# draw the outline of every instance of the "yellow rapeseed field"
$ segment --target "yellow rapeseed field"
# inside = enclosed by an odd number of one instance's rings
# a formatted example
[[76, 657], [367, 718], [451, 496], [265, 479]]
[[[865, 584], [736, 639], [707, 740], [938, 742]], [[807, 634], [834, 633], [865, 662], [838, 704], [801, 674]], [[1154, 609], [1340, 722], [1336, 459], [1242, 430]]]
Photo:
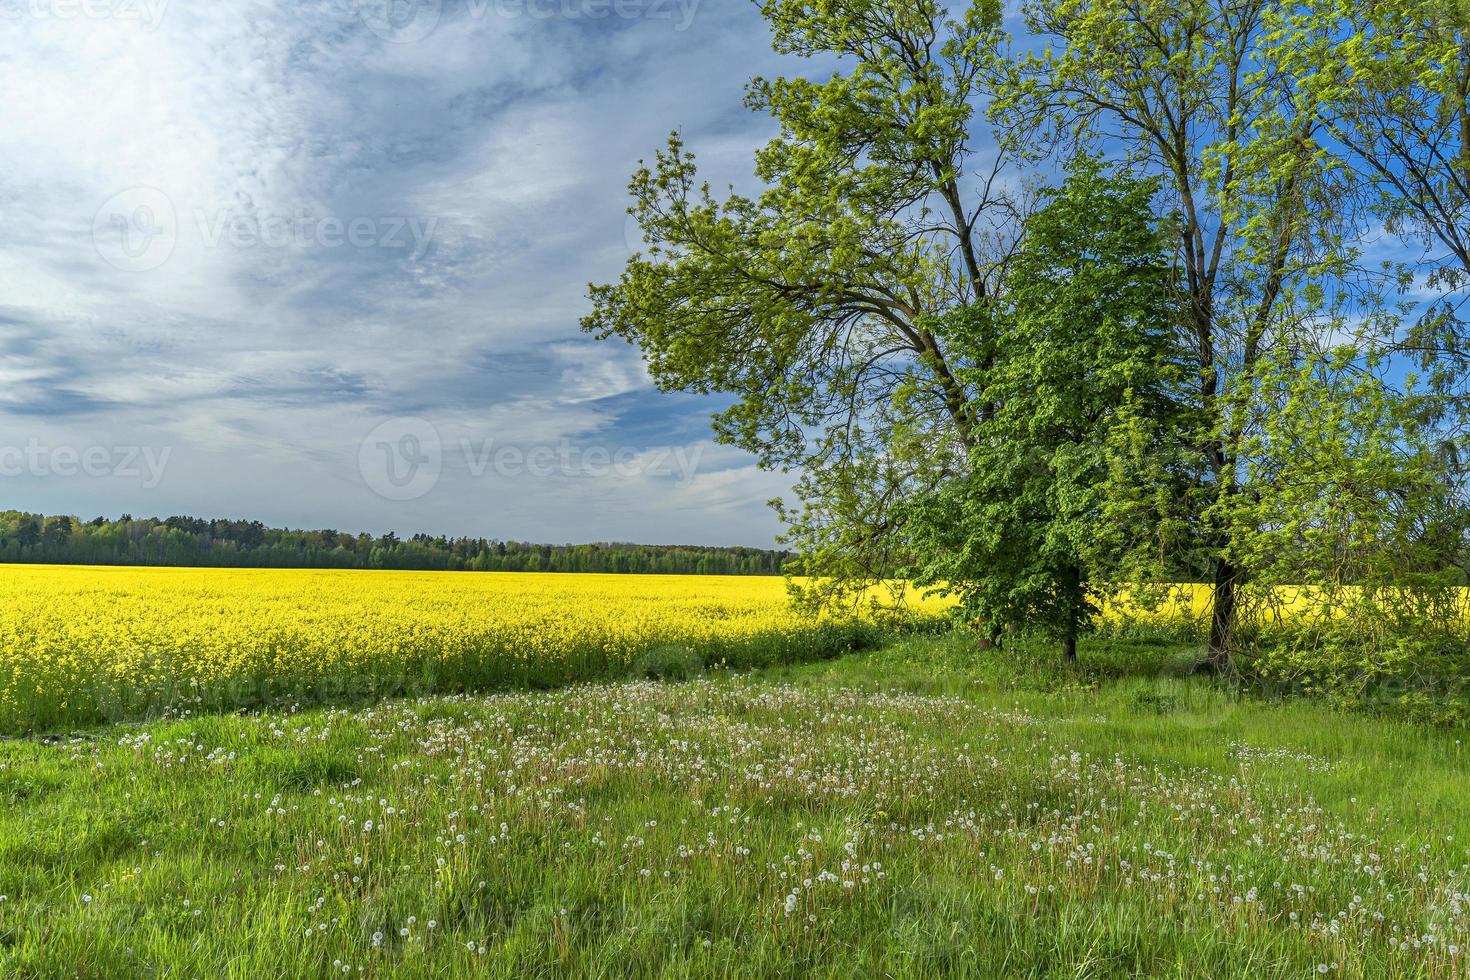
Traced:
[[[876, 641], [886, 627], [866, 617], [815, 617], [792, 608], [782, 578], [756, 577], [101, 567], [0, 565], [0, 735], [191, 711], [506, 687], [541, 687], [659, 673], [686, 676], [707, 666], [750, 667], [823, 658]], [[1138, 609], [1124, 596], [1108, 605], [1105, 621], [1198, 619], [1208, 613], [1209, 589], [1183, 585], [1151, 610]], [[1270, 614], [1310, 615], [1317, 602], [1294, 592]], [[953, 600], [915, 601], [920, 614], [937, 614]]]
[[872, 623], [805, 616], [789, 607], [783, 579], [771, 577], [662, 576], [304, 570], [0, 566], [0, 733], [210, 707], [248, 706], [268, 702], [525, 685], [546, 686], [573, 681], [625, 676], [672, 661], [682, 671], [716, 663], [749, 666], [826, 657], [872, 639]]

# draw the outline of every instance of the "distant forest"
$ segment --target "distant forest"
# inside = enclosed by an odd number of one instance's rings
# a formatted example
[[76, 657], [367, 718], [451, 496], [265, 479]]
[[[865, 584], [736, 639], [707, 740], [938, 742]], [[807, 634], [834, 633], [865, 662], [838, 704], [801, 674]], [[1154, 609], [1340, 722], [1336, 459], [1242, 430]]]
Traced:
[[548, 545], [480, 538], [416, 535], [402, 540], [391, 532], [378, 537], [327, 530], [294, 530], [268, 527], [258, 521], [205, 519], [191, 517], [95, 519], [84, 522], [72, 516], [31, 514], [13, 510], [0, 512], [0, 563], [29, 563], [175, 566], [629, 573], [739, 575], [777, 575], [789, 557], [788, 552], [739, 547], [673, 546], [615, 543]]

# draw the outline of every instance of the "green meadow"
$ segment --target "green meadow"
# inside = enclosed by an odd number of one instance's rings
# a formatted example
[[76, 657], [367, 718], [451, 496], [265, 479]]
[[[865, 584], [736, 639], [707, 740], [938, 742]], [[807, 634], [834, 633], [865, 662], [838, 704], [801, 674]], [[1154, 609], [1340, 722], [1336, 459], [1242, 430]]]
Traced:
[[1162, 640], [1084, 641], [1076, 667], [1055, 665], [1052, 650], [976, 651], [972, 639], [951, 635], [914, 638], [821, 664], [537, 692], [448, 697], [181, 719], [0, 744], [0, 977], [634, 976], [909, 977], [1455, 977], [1467, 972], [1470, 767], [1458, 732], [1340, 712], [1312, 701], [1266, 702], [1185, 673], [1198, 651]]

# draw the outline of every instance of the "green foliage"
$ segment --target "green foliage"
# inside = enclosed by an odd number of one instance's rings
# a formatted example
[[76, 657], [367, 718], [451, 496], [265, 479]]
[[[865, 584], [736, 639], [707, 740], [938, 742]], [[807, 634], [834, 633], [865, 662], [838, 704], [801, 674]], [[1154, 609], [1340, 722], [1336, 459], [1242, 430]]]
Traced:
[[696, 652], [682, 646], [661, 646], [644, 653], [634, 661], [630, 675], [633, 680], [653, 680], [669, 682], [683, 682], [695, 679], [704, 673], [705, 666], [703, 658]]
[[[1434, 725], [1462, 725], [1470, 721], [1470, 647], [1465, 642], [1463, 619], [1453, 623], [1437, 610], [1406, 616], [1404, 600], [1376, 598], [1333, 605], [1333, 616], [1308, 625], [1265, 622], [1249, 632], [1240, 659], [1242, 676], [1255, 692], [1279, 696], [1319, 696], [1353, 710], [1399, 717]], [[1463, 617], [1466, 611], [1460, 603], [1455, 610]]]
[[601, 337], [621, 337], [641, 348], [654, 380], [665, 389], [731, 394], [736, 401], [714, 418], [717, 437], [754, 453], [766, 466], [801, 468], [798, 505], [782, 508], [805, 571], [844, 583], [890, 576], [900, 560], [902, 503], [934, 491], [963, 460], [973, 425], [973, 392], [960, 377], [971, 364], [938, 333], [943, 316], [995, 293], [1013, 233], [1014, 202], [1003, 193], [998, 160], [981, 197], [965, 189], [973, 156], [972, 118], [985, 63], [999, 38], [999, 4], [975, 3], [953, 20], [937, 0], [859, 0], [819, 4], [772, 0], [761, 5], [778, 51], [795, 57], [832, 59], [840, 69], [824, 80], [802, 75], [754, 79], [746, 103], [776, 120], [780, 133], [755, 156], [761, 194], [714, 196], [678, 135], [631, 179], [632, 208], [648, 249], [630, 260], [618, 282], [591, 287], [592, 310], [583, 327]]
[[1427, 420], [1435, 416], [1441, 393], [1386, 381], [1384, 365], [1366, 360], [1357, 349], [1346, 348], [1288, 359], [1275, 353], [1261, 362], [1253, 379], [1254, 397], [1270, 409], [1242, 441], [1245, 482], [1263, 490], [1229, 497], [1218, 505], [1217, 520], [1230, 528], [1231, 557], [1250, 571], [1259, 597], [1287, 595], [1270, 587], [1312, 587], [1323, 604], [1366, 607], [1373, 596], [1390, 603], [1419, 602], [1449, 608], [1465, 579], [1458, 566], [1468, 516], [1456, 492], [1456, 463], [1443, 453], [1439, 434]]
[[[1253, 498], [1275, 490], [1253, 480], [1246, 439], [1270, 411], [1253, 382], [1265, 356], [1292, 361], [1329, 345], [1342, 326], [1335, 304], [1373, 310], [1377, 300], [1353, 276], [1359, 189], [1324, 138], [1325, 123], [1343, 86], [1341, 64], [1330, 56], [1341, 24], [1328, 4], [1285, 7], [1253, 0], [1151, 0], [1135, 5], [1099, 0], [1028, 4], [1028, 26], [1052, 43], [1040, 54], [997, 63], [1000, 92], [991, 112], [1013, 142], [1039, 154], [1065, 144], [1104, 145], [1124, 153], [1132, 166], [1163, 181], [1161, 203], [1176, 231], [1181, 290], [1179, 336], [1194, 354], [1194, 406], [1201, 423], [1190, 435], [1200, 476], [1190, 495], [1201, 534], [1191, 538], [1215, 588], [1210, 648], [1212, 666], [1228, 670], [1238, 591], [1254, 571], [1237, 563], [1233, 524], [1223, 519], [1237, 495]], [[1351, 338], [1356, 354], [1370, 358], [1382, 350], [1372, 326]]]
[[914, 505], [914, 551], [925, 558], [914, 575], [920, 582], [959, 594], [965, 611], [991, 631], [1033, 630], [1062, 641], [1068, 650], [1088, 627], [1108, 589], [1122, 583], [1119, 574], [1149, 565], [1152, 537], [1168, 527], [1167, 514], [1150, 512], [1178, 490], [1182, 452], [1174, 434], [1189, 427], [1179, 390], [1184, 376], [1174, 328], [1178, 305], [1164, 237], [1152, 215], [1157, 183], [1108, 172], [1094, 159], [1075, 160], [1062, 187], [1043, 195], [1044, 204], [1026, 222], [1025, 246], [1010, 262], [1003, 300], [950, 318], [946, 331], [958, 345], [994, 344], [981, 355], [989, 364], [975, 382], [986, 410], [964, 475], [947, 481], [937, 494]]

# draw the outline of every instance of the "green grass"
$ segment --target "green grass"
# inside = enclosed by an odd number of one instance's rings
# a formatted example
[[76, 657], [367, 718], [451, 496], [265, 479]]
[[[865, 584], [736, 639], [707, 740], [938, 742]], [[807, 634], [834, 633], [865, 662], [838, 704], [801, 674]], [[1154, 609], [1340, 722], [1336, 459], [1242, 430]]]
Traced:
[[1470, 777], [1458, 733], [1342, 713], [1308, 702], [1262, 703], [1186, 673], [1194, 652], [1162, 642], [1093, 642], [1074, 671], [1027, 647], [981, 654], [960, 637], [920, 637], [827, 663], [676, 683], [644, 683], [114, 726], [55, 741], [0, 741], [0, 976], [361, 976], [1290, 977], [1455, 977], [1470, 971]]

